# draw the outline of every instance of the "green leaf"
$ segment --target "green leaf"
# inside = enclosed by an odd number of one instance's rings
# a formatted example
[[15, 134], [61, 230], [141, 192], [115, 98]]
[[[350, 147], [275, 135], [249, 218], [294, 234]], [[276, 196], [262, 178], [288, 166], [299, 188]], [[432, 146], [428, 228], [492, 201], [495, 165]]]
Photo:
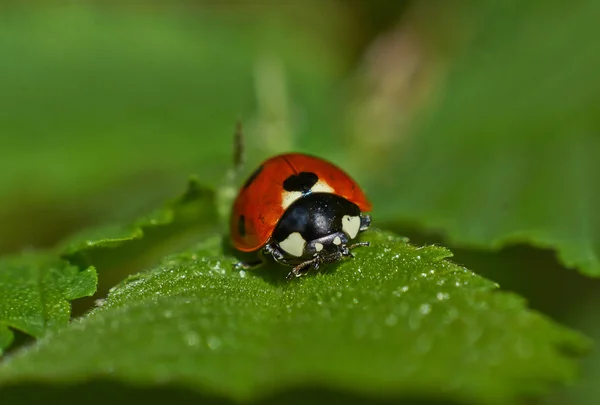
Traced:
[[[588, 358], [586, 358], [582, 365], [582, 377], [576, 386], [569, 390], [565, 390], [555, 403], [572, 404], [590, 404], [597, 403], [600, 398], [600, 389], [598, 382], [600, 379], [600, 351], [594, 350]], [[598, 322], [598, 314], [597, 309], [600, 304], [599, 294], [597, 289], [585, 297], [586, 306], [577, 311], [571, 312], [571, 317], [576, 319], [574, 323], [580, 328], [584, 329], [595, 342], [600, 341], [600, 325]]]
[[101, 381], [105, 377], [136, 386], [170, 385], [237, 400], [249, 400], [290, 389], [318, 387], [371, 396], [437, 398], [497, 403], [543, 392], [553, 383], [573, 380], [577, 367], [572, 355], [581, 355], [589, 344], [583, 337], [526, 308], [523, 300], [513, 294], [496, 291], [497, 285], [447, 260], [451, 252], [438, 246], [415, 247], [390, 234], [370, 231], [363, 236], [374, 245], [356, 252], [356, 257], [319, 273], [286, 283], [286, 269], [272, 264], [257, 272], [233, 272], [231, 258], [222, 256], [221, 237], [210, 238], [196, 248], [167, 258], [156, 269], [131, 277], [111, 291], [105, 303], [68, 327], [41, 339], [36, 345], [16, 354], [0, 365], [0, 380], [5, 385], [27, 386], [34, 383]]
[[469, 44], [452, 66], [442, 93], [435, 95], [435, 105], [427, 111], [411, 135], [413, 139], [399, 148], [389, 148], [390, 167], [372, 175], [369, 184], [379, 220], [409, 221], [433, 230], [442, 230], [454, 244], [496, 248], [509, 243], [522, 242], [556, 249], [562, 262], [590, 276], [600, 276], [600, 184], [597, 179], [600, 168], [600, 123], [600, 81], [596, 78], [600, 67], [600, 27], [596, 17], [600, 12], [600, 2], [585, 0], [572, 3], [548, 2], [542, 7], [536, 3], [486, 1], [479, 4], [474, 15], [476, 29]]
[[68, 323], [71, 312], [70, 300], [92, 295], [96, 289], [97, 279], [96, 270], [92, 267], [82, 270], [49, 254], [34, 253], [0, 259], [0, 353], [12, 343], [12, 333], [9, 328], [17, 329], [35, 337], [41, 337], [50, 330], [54, 330]]
[[169, 202], [165, 206], [129, 225], [114, 225], [86, 230], [66, 241], [63, 247], [57, 250], [63, 253], [60, 258], [50, 253], [33, 253], [13, 258], [9, 257], [0, 262], [0, 349], [8, 347], [13, 339], [8, 327], [15, 328], [35, 337], [41, 337], [49, 330], [68, 323], [71, 314], [69, 301], [94, 294], [97, 284], [96, 267], [103, 271], [117, 263], [122, 263], [127, 257], [144, 255], [156, 244], [187, 230], [193, 231], [196, 238], [204, 232], [214, 232], [218, 225], [213, 191], [201, 186], [195, 178], [191, 178], [185, 193]]
[[[201, 185], [196, 177], [191, 177], [186, 190], [182, 195], [168, 202], [161, 208], [129, 225], [120, 225], [116, 224], [84, 230], [66, 241], [61, 249], [63, 257], [82, 266], [95, 263], [94, 256], [99, 257], [107, 254], [107, 250], [123, 247], [124, 252], [137, 253], [140, 248], [146, 249], [153, 244], [190, 229], [198, 233], [215, 231], [219, 225], [215, 202], [215, 195], [214, 191]], [[136, 250], [131, 242], [141, 242], [148, 232], [153, 232], [151, 236], [138, 245]]]

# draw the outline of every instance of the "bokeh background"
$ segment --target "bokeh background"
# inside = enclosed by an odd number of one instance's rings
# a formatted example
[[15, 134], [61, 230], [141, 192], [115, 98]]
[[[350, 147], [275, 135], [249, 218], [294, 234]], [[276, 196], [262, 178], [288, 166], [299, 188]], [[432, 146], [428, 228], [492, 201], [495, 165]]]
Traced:
[[[131, 220], [183, 191], [189, 174], [195, 174], [207, 187], [221, 185], [232, 160], [232, 135], [237, 118], [244, 123], [248, 168], [271, 154], [292, 149], [317, 154], [342, 165], [365, 186], [382, 214], [379, 225], [409, 236], [414, 243], [442, 243], [454, 249], [456, 261], [526, 297], [532, 307], [565, 324], [600, 340], [600, 283], [562, 265], [548, 243], [523, 236], [506, 245], [489, 236], [511, 209], [552, 222], [552, 215], [544, 212], [549, 201], [567, 202], [560, 175], [555, 186], [551, 177], [582, 160], [589, 175], [583, 187], [600, 186], [593, 176], [598, 149], [600, 89], [599, 7], [591, 0], [564, 5], [560, 2], [472, 1], [355, 1], [351, 0], [261, 1], [175, 1], [167, 3], [140, 0], [127, 2], [85, 1], [70, 5], [41, 2], [1, 3], [0, 12], [0, 254], [35, 248], [48, 248], [87, 227]], [[581, 382], [541, 400], [540, 404], [594, 404], [600, 402], [600, 357], [596, 351], [583, 362]], [[573, 144], [586, 155], [564, 160], [557, 158]], [[474, 226], [461, 231], [461, 218], [471, 218]], [[537, 177], [520, 176], [532, 171], [529, 162], [533, 162]], [[567, 204], [562, 214], [577, 216]], [[514, 188], [532, 191], [514, 196]]]

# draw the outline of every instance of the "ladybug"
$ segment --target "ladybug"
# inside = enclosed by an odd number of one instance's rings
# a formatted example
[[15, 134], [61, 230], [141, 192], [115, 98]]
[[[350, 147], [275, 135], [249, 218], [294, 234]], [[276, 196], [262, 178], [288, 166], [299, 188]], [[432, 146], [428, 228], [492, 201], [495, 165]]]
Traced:
[[[359, 233], [369, 228], [371, 220], [365, 213], [373, 207], [355, 181], [341, 169], [333, 164], [317, 157], [298, 153], [289, 153], [275, 156], [265, 161], [250, 175], [241, 188], [234, 202], [230, 220], [230, 233], [233, 246], [241, 252], [257, 252], [262, 259], [255, 264], [263, 263], [262, 256], [271, 256], [277, 263], [293, 267], [287, 278], [298, 277], [313, 269], [317, 269], [323, 264], [336, 262], [346, 257], [353, 257], [351, 250], [359, 246], [369, 246], [369, 242], [350, 243]], [[254, 264], [238, 263], [237, 268], [248, 268]]]

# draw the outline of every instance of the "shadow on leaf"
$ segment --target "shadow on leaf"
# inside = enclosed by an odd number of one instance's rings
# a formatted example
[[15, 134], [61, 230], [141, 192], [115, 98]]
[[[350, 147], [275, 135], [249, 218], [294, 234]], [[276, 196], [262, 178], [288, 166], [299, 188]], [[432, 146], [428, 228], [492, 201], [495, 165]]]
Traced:
[[[79, 405], [82, 398], [86, 398], [85, 402], [89, 405], [103, 405], [107, 403], [114, 405], [125, 405], [133, 403], [156, 404], [172, 403], [183, 404], [230, 405], [241, 403], [213, 395], [198, 394], [190, 390], [168, 386], [147, 388], [143, 387], [137, 388], [110, 381], [97, 381], [76, 385], [69, 385], [57, 386], [24, 384], [0, 389], [0, 393], [7, 404], [58, 403], [65, 405]], [[307, 403], [316, 404], [343, 404], [347, 405], [360, 404], [389, 405], [393, 404], [418, 405], [456, 405], [464, 403], [444, 400], [405, 398], [386, 399], [382, 398], [369, 398], [324, 388], [299, 388], [276, 394], [257, 401], [241, 402], [256, 405], [274, 405], [278, 404], [303, 405]]]

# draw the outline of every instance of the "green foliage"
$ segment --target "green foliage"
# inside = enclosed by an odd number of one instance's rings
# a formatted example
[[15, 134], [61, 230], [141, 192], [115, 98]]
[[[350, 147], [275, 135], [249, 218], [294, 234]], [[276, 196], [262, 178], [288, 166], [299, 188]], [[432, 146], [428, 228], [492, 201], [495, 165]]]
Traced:
[[[390, 153], [393, 168], [387, 170], [396, 180], [391, 187], [388, 176], [374, 175], [370, 184], [380, 217], [390, 221], [409, 220], [428, 229], [441, 230], [455, 243], [471, 246], [497, 248], [509, 243], [522, 242], [556, 249], [563, 263], [591, 276], [600, 276], [600, 217], [596, 208], [600, 203], [600, 189], [597, 178], [600, 168], [600, 116], [596, 113], [600, 100], [600, 81], [596, 79], [596, 72], [600, 71], [597, 16], [600, 12], [600, 2], [587, 0], [568, 5], [552, 2], [542, 9], [532, 3], [487, 1], [474, 17], [476, 24], [469, 46], [453, 63], [444, 88], [434, 106], [425, 113], [411, 141]], [[393, 200], [394, 204], [383, 203], [385, 199]]]
[[[490, 248], [520, 241], [557, 250], [563, 263], [588, 275], [600, 276], [600, 218], [593, 208], [600, 202], [597, 180], [600, 124], [596, 111], [600, 101], [597, 2], [585, 0], [571, 4], [455, 0], [444, 7], [420, 6], [384, 42], [375, 41], [385, 52], [370, 48], [360, 66], [349, 57], [368, 23], [336, 2], [244, 9], [199, 6], [131, 9], [87, 6], [7, 8], [0, 11], [0, 128], [2, 135], [0, 182], [0, 252], [60, 242], [54, 250], [13, 255], [0, 260], [0, 351], [12, 345], [14, 329], [40, 339], [26, 347], [18, 341], [0, 363], [0, 396], [3, 401], [27, 403], [33, 392], [37, 401], [89, 398], [108, 389], [112, 402], [166, 402], [183, 394], [192, 402], [212, 397], [240, 400], [276, 396], [272, 402], [330, 402], [336, 400], [426, 398], [482, 403], [508, 403], [575, 379], [577, 360], [590, 345], [586, 338], [529, 309], [518, 295], [499, 291], [493, 282], [449, 261], [450, 251], [435, 246], [416, 247], [388, 232], [370, 231], [364, 235], [374, 246], [356, 251], [356, 258], [292, 282], [284, 281], [287, 268], [271, 265], [255, 272], [232, 272], [225, 230], [218, 226], [231, 196], [221, 183], [231, 164], [231, 137], [236, 118], [244, 121], [249, 169], [266, 155], [290, 149], [322, 155], [350, 171], [374, 202], [373, 223], [378, 227], [404, 230], [404, 224], [442, 231], [453, 244]], [[505, 291], [522, 267], [539, 268], [526, 297], [545, 294], [547, 267], [520, 256], [506, 266], [491, 256], [472, 268], [479, 274], [496, 267]], [[185, 194], [139, 220], [130, 220], [176, 192], [187, 173], [198, 173]], [[100, 276], [97, 297], [109, 296], [88, 314], [92, 300], [75, 301], [74, 311], [82, 315], [69, 324], [70, 301], [96, 292], [96, 271]], [[595, 306], [579, 307], [582, 327], [597, 335]], [[559, 303], [567, 315], [552, 318], [569, 320], [569, 303]], [[592, 397], [596, 386], [591, 381], [582, 397]], [[369, 82], [367, 93], [357, 91], [357, 83]], [[368, 118], [364, 126], [356, 126], [355, 115]], [[413, 85], [420, 80], [442, 86]], [[354, 68], [357, 81], [346, 80]]]
[[[600, 351], [595, 348], [590, 355], [583, 360], [580, 373], [581, 375], [577, 385], [569, 390], [563, 390], [559, 399], [556, 403], [575, 404], [581, 403], [582, 404], [594, 403], [600, 396], [600, 386], [597, 384], [600, 379]], [[600, 325], [597, 321], [594, 311], [600, 304], [600, 298], [596, 289], [591, 293], [592, 297], [586, 297], [586, 305], [579, 306], [577, 315], [576, 313], [575, 327], [581, 330], [585, 330], [587, 335], [597, 343], [600, 339]]]
[[[202, 173], [205, 184], [217, 185], [230, 162], [232, 132], [237, 118], [250, 115], [256, 108], [253, 71], [260, 67], [261, 55], [268, 57], [277, 52], [277, 59], [284, 63], [286, 76], [304, 101], [323, 96], [323, 82], [332, 78], [342, 68], [338, 57], [327, 53], [329, 38], [305, 42], [296, 34], [297, 25], [287, 25], [288, 34], [285, 39], [268, 34], [279, 27], [280, 21], [267, 14], [257, 21], [204, 8], [195, 11], [192, 19], [181, 13], [158, 13], [112, 12], [104, 8], [83, 5], [64, 9], [43, 8], [3, 12], [0, 16], [0, 49], [11, 56], [0, 67], [3, 96], [0, 102], [3, 132], [11, 135], [3, 150], [4, 163], [16, 169], [11, 175], [30, 176], [39, 193], [59, 187], [69, 194], [114, 184], [122, 176], [138, 177], [140, 173]], [[49, 158], [69, 158], [69, 165], [50, 164]], [[31, 145], [32, 139], [37, 142], [27, 155], [13, 153]], [[16, 184], [0, 181], [0, 193]], [[311, 59], [317, 56], [322, 63], [315, 69]], [[81, 181], [94, 178], [92, 185]], [[40, 136], [40, 131], [53, 136]], [[110, 155], [109, 162], [100, 160]], [[214, 41], [213, 32], [220, 34]], [[308, 52], [312, 58], [303, 57]]]
[[447, 260], [450, 251], [437, 246], [415, 247], [392, 235], [375, 231], [363, 235], [374, 245], [356, 252], [356, 257], [319, 274], [285, 282], [286, 269], [271, 265], [257, 272], [233, 272], [231, 259], [223, 255], [221, 237], [210, 238], [193, 249], [165, 258], [161, 265], [150, 271], [133, 276], [112, 290], [105, 302], [92, 313], [4, 362], [0, 369], [0, 380], [10, 383], [33, 381], [86, 381], [110, 373], [112, 379], [146, 386], [158, 381], [238, 400], [247, 400], [285, 389], [315, 384], [370, 395], [435, 397], [491, 403], [513, 400], [517, 395], [542, 393], [551, 382], [572, 380], [576, 365], [567, 353], [581, 354], [588, 344], [582, 337], [525, 308], [522, 298], [496, 290], [497, 285]]
[[[0, 252], [20, 247], [22, 243], [49, 244], [56, 242], [58, 232], [68, 233], [107, 222], [123, 223], [178, 192], [182, 178], [193, 172], [199, 174], [204, 185], [217, 186], [231, 163], [233, 130], [237, 118], [243, 118], [250, 151], [259, 148], [258, 158], [290, 147], [290, 119], [303, 127], [293, 133], [300, 138], [329, 132], [332, 93], [329, 88], [345, 68], [346, 52], [331, 52], [343, 27], [319, 14], [303, 16], [303, 7], [259, 7], [256, 20], [212, 7], [195, 7], [187, 14], [184, 7], [167, 12], [75, 5], [71, 7], [14, 7], [0, 10], [0, 54], [6, 55], [0, 65], [0, 121], [2, 136], [0, 183], [0, 218], [5, 232], [0, 233]], [[305, 39], [303, 21], [320, 28], [319, 35]], [[296, 24], [281, 24], [281, 17], [292, 13]], [[323, 4], [321, 12], [331, 8]]]
[[[214, 202], [214, 193], [199, 185], [195, 179], [191, 179], [186, 192], [150, 215], [139, 220], [128, 226], [109, 226], [85, 231], [69, 239], [59, 251], [62, 259], [51, 253], [33, 253], [4, 259], [0, 264], [0, 327], [0, 349], [8, 347], [13, 338], [7, 327], [12, 327], [35, 337], [41, 337], [48, 331], [68, 323], [71, 312], [69, 301], [95, 294], [97, 282], [96, 269], [92, 267], [86, 268], [92, 263], [104, 263], [98, 257], [106, 258], [125, 245], [126, 255], [135, 254], [148, 247], [147, 241], [140, 243], [142, 238], [150, 231], [161, 229], [160, 233], [150, 233], [155, 239], [168, 237], [172, 233], [191, 229], [198, 235], [216, 230], [218, 224]], [[116, 256], [115, 261], [123, 260], [122, 256]]]
[[[81, 265], [94, 262], [94, 255], [111, 254], [110, 250], [122, 247], [126, 250], [132, 250], [134, 245], [130, 242], [141, 242], [149, 231], [157, 230], [160, 232], [152, 234], [153, 239], [165, 239], [174, 233], [192, 229], [195, 233], [215, 231], [219, 224], [215, 204], [215, 196], [213, 191], [199, 184], [197, 178], [193, 177], [189, 181], [185, 193], [169, 202], [163, 207], [129, 225], [123, 225], [115, 224], [97, 228], [87, 229], [69, 238], [61, 249], [62, 257]], [[147, 247], [147, 244], [138, 244], [142, 247]]]
[[46, 333], [68, 323], [71, 313], [70, 301], [79, 298], [92, 295], [96, 289], [97, 279], [96, 270], [92, 267], [82, 270], [49, 254], [35, 254], [31, 253], [13, 257], [8, 257], [0, 261], [0, 354], [12, 341], [12, 332], [7, 328], [14, 328], [38, 338]]

